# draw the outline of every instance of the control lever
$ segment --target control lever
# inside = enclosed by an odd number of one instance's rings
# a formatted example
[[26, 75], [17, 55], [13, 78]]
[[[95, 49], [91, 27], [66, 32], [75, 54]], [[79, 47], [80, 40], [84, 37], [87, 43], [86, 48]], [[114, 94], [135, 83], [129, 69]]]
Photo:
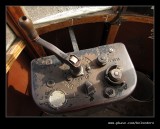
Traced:
[[20, 18], [18, 23], [24, 31], [32, 41], [41, 45], [50, 50], [55, 54], [58, 59], [64, 63], [65, 63], [70, 66], [71, 71], [73, 75], [78, 76], [80, 76], [84, 74], [83, 71], [83, 67], [81, 65], [81, 59], [79, 58], [74, 54], [67, 54], [65, 53], [61, 50], [52, 44], [39, 37], [38, 33], [37, 32], [33, 26], [33, 24], [31, 20], [31, 18], [30, 20], [27, 16], [24, 16], [20, 17]]
[[[125, 98], [131, 94], [136, 87], [137, 79], [135, 69], [125, 46], [123, 43], [115, 43], [82, 50], [79, 50], [77, 45], [75, 35], [70, 27], [69, 30], [74, 50], [76, 51], [69, 53], [65, 53], [59, 49], [55, 46], [39, 37], [38, 32], [34, 29], [32, 21], [26, 16], [22, 16], [19, 20], [19, 24], [28, 36], [32, 41], [41, 45], [52, 51], [55, 55], [48, 56], [41, 58], [33, 59], [31, 63], [31, 84], [32, 96], [35, 102], [39, 108], [46, 112], [51, 114], [67, 112], [73, 111], [90, 107], [109, 103], [113, 102], [118, 101]], [[67, 67], [70, 66], [70, 68]]]

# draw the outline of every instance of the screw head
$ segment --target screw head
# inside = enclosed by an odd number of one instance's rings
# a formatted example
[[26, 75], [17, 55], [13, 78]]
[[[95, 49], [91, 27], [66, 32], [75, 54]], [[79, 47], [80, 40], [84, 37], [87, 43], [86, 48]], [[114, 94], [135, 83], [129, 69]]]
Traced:
[[110, 47], [109, 50], [110, 54], [111, 53], [114, 51], [113, 48]]
[[103, 66], [106, 65], [106, 64], [108, 60], [108, 58], [107, 58], [105, 53], [100, 54], [97, 58], [97, 63], [99, 66]]
[[104, 56], [99, 57], [102, 59], [100, 60], [106, 60], [106, 57]]
[[47, 83], [48, 88], [49, 87], [53, 87], [55, 84], [54, 80], [49, 80]]
[[115, 76], [118, 76], [119, 74], [118, 70], [117, 72], [116, 70], [114, 73]]
[[46, 65], [48, 65], [52, 64], [52, 60], [51, 59], [47, 59], [46, 61]]
[[104, 91], [105, 98], [106, 97], [114, 97], [116, 94], [115, 89], [111, 88], [112, 87], [107, 87]]
[[122, 76], [122, 74], [121, 70], [117, 69], [114, 69], [109, 72], [110, 78], [112, 80], [117, 81], [121, 80]]

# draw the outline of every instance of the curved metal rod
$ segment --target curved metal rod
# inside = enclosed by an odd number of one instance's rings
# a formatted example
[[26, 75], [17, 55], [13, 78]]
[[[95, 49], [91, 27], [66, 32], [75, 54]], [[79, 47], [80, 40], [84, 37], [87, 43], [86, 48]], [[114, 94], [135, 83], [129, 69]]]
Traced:
[[70, 66], [71, 70], [72, 70], [74, 75], [79, 76], [82, 70], [81, 63], [81, 61], [76, 55], [72, 54], [67, 54], [62, 51], [58, 48], [52, 44], [39, 37], [39, 36], [33, 25], [32, 20], [25, 16], [23, 16], [19, 18], [19, 22], [18, 23], [24, 31], [32, 41], [41, 45], [50, 50], [56, 55], [59, 60], [65, 63]]

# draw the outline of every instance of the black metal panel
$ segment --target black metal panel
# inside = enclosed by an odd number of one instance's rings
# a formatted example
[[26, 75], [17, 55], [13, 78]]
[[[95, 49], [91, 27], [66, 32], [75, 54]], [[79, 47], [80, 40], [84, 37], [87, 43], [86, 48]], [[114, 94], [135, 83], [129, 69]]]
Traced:
[[[78, 56], [82, 59], [82, 65], [84, 72], [83, 76], [76, 77], [72, 76], [68, 65], [61, 63], [54, 55], [46, 57], [35, 59], [31, 62], [31, 67], [32, 89], [32, 93], [35, 103], [44, 111], [50, 113], [58, 113], [71, 111], [79, 109], [87, 108], [93, 106], [109, 103], [120, 100], [125, 98], [131, 94], [135, 88], [137, 80], [137, 78], [135, 70], [131, 60], [125, 47], [122, 43], [116, 43], [114, 44], [101, 46], [94, 48], [83, 50], [78, 51], [80, 52], [72, 52]], [[122, 72], [122, 77], [123, 83], [117, 84], [112, 84], [105, 78], [106, 74], [106, 70], [114, 65], [119, 66]], [[62, 106], [55, 108], [52, 107], [49, 101], [49, 99], [54, 91], [60, 91], [64, 93], [65, 98], [65, 102], [63, 102]], [[107, 59], [107, 63], [103, 66], [99, 66], [97, 63], [97, 57], [102, 53], [106, 55]], [[85, 91], [86, 87], [86, 81], [89, 81], [91, 88], [87, 88], [96, 90], [92, 95], [88, 95]], [[106, 88], [110, 88], [114, 90], [114, 95], [107, 97], [105, 95]], [[63, 95], [61, 98], [62, 102], [64, 100]]]

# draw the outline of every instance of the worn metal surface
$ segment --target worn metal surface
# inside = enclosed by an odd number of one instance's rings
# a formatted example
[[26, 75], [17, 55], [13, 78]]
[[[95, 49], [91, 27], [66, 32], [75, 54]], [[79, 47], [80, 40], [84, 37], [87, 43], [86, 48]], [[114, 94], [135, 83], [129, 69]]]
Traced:
[[[72, 52], [76, 55], [81, 59], [81, 65], [83, 68], [84, 76], [75, 77], [72, 75], [68, 65], [61, 63], [54, 55], [46, 57], [35, 59], [31, 62], [31, 67], [32, 89], [32, 93], [35, 103], [44, 111], [50, 113], [58, 113], [71, 111], [85, 108], [102, 104], [110, 103], [116, 101], [118, 101], [130, 95], [135, 88], [137, 79], [134, 67], [131, 60], [125, 47], [122, 43], [117, 43], [110, 45], [106, 45], [84, 50], [80, 50], [79, 52]], [[122, 84], [114, 85], [110, 84], [105, 77], [105, 71], [113, 65], [117, 65], [121, 67], [122, 73], [123, 73], [121, 78], [125, 83], [126, 85]], [[65, 95], [65, 101], [62, 106], [58, 107], [54, 107], [49, 105], [49, 99], [50, 95], [55, 91], [62, 91]], [[105, 53], [108, 59], [105, 66], [99, 66], [97, 63], [97, 58], [101, 53]], [[88, 81], [91, 83], [95, 90], [94, 94], [91, 96], [85, 93], [85, 89], [86, 81]], [[113, 95], [110, 95], [110, 97], [106, 97], [104, 94], [105, 88], [113, 88], [114, 90]], [[54, 85], [48, 86], [48, 81], [52, 80], [53, 84]], [[113, 48], [113, 52], [109, 53], [109, 48]], [[52, 60], [51, 63], [47, 64], [48, 60]]]

